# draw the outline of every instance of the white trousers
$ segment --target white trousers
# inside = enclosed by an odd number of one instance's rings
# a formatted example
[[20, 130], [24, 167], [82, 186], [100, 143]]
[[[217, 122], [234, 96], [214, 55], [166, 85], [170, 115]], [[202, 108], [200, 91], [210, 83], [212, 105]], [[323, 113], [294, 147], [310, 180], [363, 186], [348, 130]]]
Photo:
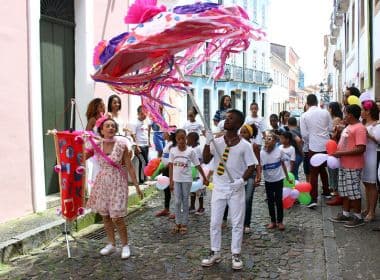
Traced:
[[219, 190], [216, 185], [212, 192], [211, 207], [210, 235], [211, 243], [211, 251], [221, 251], [221, 240], [223, 215], [225, 210], [227, 203], [229, 207], [229, 215], [232, 226], [232, 233], [231, 250], [232, 254], [240, 254], [241, 250], [243, 236], [243, 232], [245, 212], [245, 191], [244, 186], [237, 191], [225, 190]]

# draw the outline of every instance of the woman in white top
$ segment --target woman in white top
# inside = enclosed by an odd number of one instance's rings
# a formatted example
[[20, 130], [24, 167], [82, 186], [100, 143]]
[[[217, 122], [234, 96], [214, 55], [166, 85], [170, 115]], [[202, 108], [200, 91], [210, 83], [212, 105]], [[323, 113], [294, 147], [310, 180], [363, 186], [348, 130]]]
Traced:
[[367, 131], [367, 144], [365, 154], [365, 164], [362, 175], [362, 181], [365, 186], [366, 196], [366, 209], [363, 213], [365, 217], [365, 221], [369, 222], [375, 220], [375, 210], [378, 196], [378, 192], [376, 187], [377, 171], [377, 156], [376, 151], [378, 143], [380, 143], [380, 124], [378, 123], [379, 117], [379, 111], [374, 101], [364, 101], [363, 104], [362, 114], [362, 118], [365, 124]]
[[118, 133], [115, 135], [120, 135], [124, 136], [125, 132], [124, 134], [125, 123], [121, 116], [120, 115], [121, 106], [122, 106], [120, 97], [118, 95], [114, 94], [115, 95], [111, 95], [108, 99], [107, 111], [112, 115], [112, 117], [118, 125], [119, 129]]

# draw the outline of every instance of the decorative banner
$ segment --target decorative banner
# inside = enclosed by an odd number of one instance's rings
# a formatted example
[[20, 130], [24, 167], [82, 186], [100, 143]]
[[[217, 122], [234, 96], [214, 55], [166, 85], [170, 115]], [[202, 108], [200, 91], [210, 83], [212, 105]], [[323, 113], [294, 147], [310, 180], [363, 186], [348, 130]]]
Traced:
[[85, 174], [83, 154], [84, 147], [83, 144], [82, 131], [62, 131], [56, 133], [54, 136], [57, 160], [57, 164], [54, 168], [58, 174], [59, 178], [61, 201], [61, 214], [69, 221], [74, 220], [83, 211], [85, 182]]

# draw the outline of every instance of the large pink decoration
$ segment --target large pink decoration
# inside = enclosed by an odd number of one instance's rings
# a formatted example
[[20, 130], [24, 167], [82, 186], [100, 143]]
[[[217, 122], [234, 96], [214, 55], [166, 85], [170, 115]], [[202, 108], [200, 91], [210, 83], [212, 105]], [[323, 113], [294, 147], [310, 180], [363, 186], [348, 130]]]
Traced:
[[[129, 32], [122, 33], [108, 41], [102, 41], [95, 47], [94, 65], [97, 70], [92, 77], [95, 81], [107, 83], [116, 93], [140, 95], [142, 99], [142, 103], [154, 121], [160, 124], [165, 129], [169, 129], [159, 112], [159, 105], [170, 105], [163, 102], [166, 88], [172, 88], [185, 92], [190, 83], [184, 80], [178, 72], [178, 68], [185, 74], [191, 74], [205, 61], [216, 55], [219, 63], [213, 70], [212, 78], [219, 79], [224, 73], [224, 67], [227, 59], [231, 53], [237, 53], [245, 50], [249, 47], [251, 39], [260, 40], [265, 37], [265, 33], [259, 28], [253, 27], [245, 11], [239, 6], [226, 7], [213, 3], [198, 3], [190, 5], [179, 6], [167, 11], [164, 6], [156, 7], [157, 0], [136, 0], [131, 7], [125, 19], [126, 23], [138, 23], [138, 25]], [[181, 56], [174, 56], [182, 51]]]

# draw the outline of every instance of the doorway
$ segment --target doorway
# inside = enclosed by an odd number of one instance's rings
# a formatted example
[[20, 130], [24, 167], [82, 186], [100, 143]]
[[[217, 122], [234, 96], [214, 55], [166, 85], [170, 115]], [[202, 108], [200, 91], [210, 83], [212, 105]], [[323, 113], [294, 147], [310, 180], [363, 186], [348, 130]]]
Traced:
[[45, 189], [46, 195], [59, 192], [58, 177], [53, 168], [56, 163], [55, 149], [53, 137], [45, 135], [47, 130], [51, 129], [64, 130], [69, 128], [70, 115], [70, 111], [65, 109], [75, 95], [74, 90], [74, 74], [75, 70], [74, 53], [74, 32], [75, 28], [74, 17], [74, 0], [41, 0], [40, 38], [41, 66], [41, 83], [42, 105], [43, 131], [44, 155]]

